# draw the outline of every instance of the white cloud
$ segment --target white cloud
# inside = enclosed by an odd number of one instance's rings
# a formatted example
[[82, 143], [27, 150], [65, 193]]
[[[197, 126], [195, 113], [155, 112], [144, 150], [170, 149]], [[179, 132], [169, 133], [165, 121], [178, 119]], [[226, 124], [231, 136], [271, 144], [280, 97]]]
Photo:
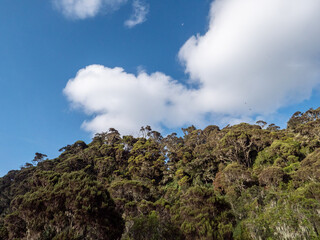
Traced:
[[[87, 130], [93, 132], [99, 132], [113, 127], [119, 130], [123, 133], [131, 133], [134, 131], [139, 130], [141, 126], [152, 124], [156, 129], [160, 129], [162, 124], [172, 127], [180, 126], [189, 118], [191, 123], [192, 119], [185, 115], [193, 111], [192, 102], [192, 91], [186, 90], [183, 86], [162, 73], [157, 72], [150, 75], [144, 72], [140, 72], [137, 76], [127, 73], [121, 68], [109, 68], [99, 65], [92, 65], [80, 70], [74, 79], [69, 80], [64, 90], [65, 94], [75, 107], [82, 108], [86, 113], [98, 115], [92, 119], [94, 120], [84, 122], [83, 127]], [[188, 110], [179, 108], [185, 106]], [[193, 116], [198, 115], [194, 113]]]
[[318, 61], [320, 49], [320, 30], [319, 26], [320, 18], [319, 12], [320, 8], [320, 1], [316, 0], [240, 0], [218, 0], [213, 2], [210, 14], [210, 22], [209, 29], [205, 35], [191, 37], [180, 50], [179, 56], [186, 67], [186, 71], [194, 81], [198, 81], [201, 85], [199, 103], [203, 102], [203, 111], [211, 111], [223, 114], [230, 114], [251, 115], [255, 113], [265, 114], [270, 113], [289, 103], [298, 102], [310, 97], [312, 89], [319, 81], [320, 66]]
[[120, 68], [111, 69], [106, 67], [93, 65], [79, 71], [76, 77], [68, 82], [64, 92], [73, 104], [79, 106], [90, 115], [96, 115], [91, 121], [84, 122], [83, 126], [86, 130], [94, 132], [106, 130], [110, 127], [115, 127], [123, 133], [129, 133], [136, 130], [141, 126], [148, 124], [158, 128], [162, 126], [171, 127], [176, 127], [188, 124], [204, 125], [208, 116], [214, 119], [215, 123], [236, 122], [244, 119], [248, 121], [256, 115], [264, 115], [273, 113], [282, 106], [301, 101], [310, 97], [312, 90], [319, 86], [320, 78], [320, 30], [319, 26], [320, 18], [320, 0], [215, 0], [212, 5], [210, 13], [210, 23], [207, 33], [202, 36], [193, 36], [183, 45], [179, 52], [179, 57], [186, 67], [186, 73], [190, 75], [190, 80], [199, 84], [199, 88], [191, 90], [162, 73], [156, 73], [149, 75], [143, 72], [136, 76], [125, 72]]
[[142, 0], [134, 0], [132, 5], [133, 7], [133, 13], [129, 19], [124, 23], [127, 27], [131, 28], [146, 21], [146, 17], [149, 11], [149, 6], [141, 1]]
[[116, 10], [119, 6], [128, 1], [126, 0], [53, 0], [54, 3], [57, 8], [67, 17], [74, 19], [83, 19], [93, 17], [97, 15], [104, 8], [110, 11]]

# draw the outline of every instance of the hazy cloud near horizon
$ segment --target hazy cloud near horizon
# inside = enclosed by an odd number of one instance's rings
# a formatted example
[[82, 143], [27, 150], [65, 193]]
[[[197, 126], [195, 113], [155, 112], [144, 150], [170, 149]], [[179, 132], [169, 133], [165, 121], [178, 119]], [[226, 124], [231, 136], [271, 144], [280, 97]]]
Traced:
[[135, 75], [126, 73], [121, 67], [112, 69], [104, 66], [92, 65], [80, 70], [74, 79], [70, 79], [64, 90], [65, 94], [73, 106], [79, 107], [90, 116], [94, 116], [92, 120], [85, 121], [82, 127], [91, 132], [105, 131], [110, 127], [115, 127], [124, 134], [132, 132], [141, 126], [147, 124], [160, 128], [164, 126], [170, 128], [190, 124], [204, 125], [210, 115], [221, 121], [237, 121], [243, 119], [249, 119], [256, 115], [266, 115], [274, 113], [281, 107], [308, 99], [311, 95], [313, 89], [319, 85], [320, 75], [319, 65], [320, 53], [320, 30], [319, 26], [320, 18], [320, 1], [316, 0], [217, 0], [212, 3], [209, 17], [210, 21], [208, 31], [203, 35], [192, 36], [181, 48], [178, 54], [180, 61], [185, 67], [185, 71], [190, 77], [190, 82], [198, 83], [199, 89], [190, 89], [163, 73], [157, 73], [149, 74], [142, 72]]

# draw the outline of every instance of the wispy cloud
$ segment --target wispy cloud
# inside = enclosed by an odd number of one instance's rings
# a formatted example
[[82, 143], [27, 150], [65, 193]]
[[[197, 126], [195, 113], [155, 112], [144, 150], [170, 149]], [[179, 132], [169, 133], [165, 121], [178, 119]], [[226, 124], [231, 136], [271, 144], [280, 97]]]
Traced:
[[149, 5], [145, 3], [140, 0], [134, 0], [132, 4], [133, 8], [133, 12], [131, 16], [128, 20], [126, 20], [124, 24], [128, 27], [131, 28], [146, 21], [146, 17], [149, 11]]
[[60, 11], [67, 17], [73, 19], [83, 19], [90, 18], [95, 16], [103, 9], [107, 9], [109, 12], [117, 9], [123, 4], [127, 2], [127, 0], [53, 0], [53, 2], [56, 8]]

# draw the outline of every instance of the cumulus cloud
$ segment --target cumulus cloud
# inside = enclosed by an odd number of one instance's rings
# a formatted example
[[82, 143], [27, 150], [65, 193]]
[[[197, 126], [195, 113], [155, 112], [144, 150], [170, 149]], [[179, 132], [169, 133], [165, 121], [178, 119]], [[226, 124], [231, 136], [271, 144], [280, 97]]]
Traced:
[[[74, 107], [81, 108], [87, 113], [97, 115], [90, 121], [84, 122], [83, 127], [87, 130], [93, 132], [105, 131], [111, 127], [121, 130], [122, 133], [130, 133], [137, 130], [142, 126], [152, 124], [156, 129], [160, 129], [162, 124], [172, 127], [181, 126], [187, 119], [194, 120], [186, 115], [192, 113], [192, 117], [198, 115], [192, 112], [196, 109], [193, 105], [192, 100], [193, 91], [189, 91], [185, 87], [159, 71], [150, 75], [142, 71], [136, 75], [127, 73], [121, 68], [110, 68], [99, 65], [91, 65], [79, 71], [74, 79], [69, 80], [64, 90], [65, 94], [73, 104]], [[185, 107], [189, 110], [179, 108]]]
[[133, 13], [129, 19], [124, 23], [127, 27], [131, 28], [146, 21], [146, 17], [149, 11], [149, 6], [145, 3], [144, 3], [140, 0], [134, 0], [132, 5], [133, 7]]
[[74, 19], [83, 19], [93, 17], [97, 15], [101, 10], [105, 8], [109, 10], [110, 11], [116, 10], [119, 6], [128, 1], [126, 0], [53, 0], [56, 7], [67, 17]]
[[233, 114], [247, 115], [255, 113], [270, 113], [289, 103], [298, 102], [310, 97], [313, 88], [319, 81], [319, 70], [320, 30], [319, 26], [320, 18], [318, 12], [320, 8], [320, 2], [316, 0], [303, 1], [299, 0], [240, 0], [218, 0], [213, 2], [210, 14], [210, 24], [207, 33], [202, 36], [193, 36], [186, 42], [179, 52], [179, 56], [192, 80], [197, 81], [201, 86], [198, 102], [207, 102], [203, 105], [203, 111], [212, 111], [224, 114]]
[[202, 126], [211, 116], [217, 123], [226, 121], [237, 122], [243, 120], [249, 120], [258, 115], [264, 115], [273, 113], [281, 107], [307, 99], [311, 96], [312, 90], [319, 86], [320, 74], [320, 17], [318, 13], [320, 9], [320, 0], [215, 0], [211, 6], [209, 27], [207, 32], [202, 36], [192, 36], [181, 48], [178, 55], [185, 68], [186, 74], [190, 75], [190, 81], [198, 84], [197, 89], [190, 89], [162, 73], [147, 74], [142, 72], [136, 76], [125, 72], [122, 68], [111, 69], [106, 67], [93, 65], [79, 71], [76, 77], [68, 82], [64, 92], [73, 105], [80, 107], [86, 112], [94, 116], [92, 120], [84, 122], [83, 127], [88, 130], [94, 132], [106, 130], [110, 127], [116, 127], [123, 133], [127, 133], [147, 124], [158, 127], [164, 126], [169, 128], [191, 123]]

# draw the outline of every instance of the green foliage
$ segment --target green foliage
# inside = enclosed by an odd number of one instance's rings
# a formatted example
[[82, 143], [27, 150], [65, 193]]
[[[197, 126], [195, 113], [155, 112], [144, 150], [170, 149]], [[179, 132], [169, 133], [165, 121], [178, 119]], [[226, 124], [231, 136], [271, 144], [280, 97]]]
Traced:
[[320, 225], [320, 217], [318, 213], [320, 205], [318, 201], [306, 194], [306, 189], [299, 189], [288, 194], [282, 194], [277, 196], [268, 202], [264, 208], [264, 211], [260, 211], [252, 210], [256, 213], [246, 220], [246, 224], [254, 238], [262, 237], [264, 239], [317, 239]]
[[283, 138], [279, 140], [275, 140], [271, 145], [271, 146], [266, 148], [258, 154], [255, 164], [255, 168], [256, 167], [263, 165], [271, 165], [275, 164], [276, 166], [285, 167], [293, 163], [297, 162], [305, 157], [303, 151], [301, 147], [301, 143], [297, 141], [292, 138]]
[[123, 240], [129, 239], [140, 240], [163, 240], [161, 239], [174, 240], [183, 239], [183, 235], [180, 232], [178, 228], [174, 227], [170, 221], [165, 221], [160, 218], [158, 212], [152, 211], [147, 215], [143, 215], [135, 217], [128, 223], [129, 229], [127, 233], [123, 236]]
[[238, 195], [245, 189], [252, 186], [253, 185], [257, 184], [257, 182], [255, 178], [254, 178], [249, 170], [243, 166], [237, 163], [232, 163], [227, 166], [221, 171], [217, 173], [215, 180], [213, 184], [216, 190], [217, 190], [227, 195]]
[[57, 239], [111, 239], [147, 239], [238, 239], [320, 239], [320, 108], [309, 110], [305, 113], [295, 113], [288, 123], [288, 128], [281, 130], [277, 126], [261, 121], [254, 125], [244, 123], [223, 128], [212, 125], [202, 130], [192, 126], [183, 129], [184, 135], [180, 137], [174, 133], [164, 137], [149, 126], [140, 128], [140, 137], [122, 136], [113, 127], [106, 132], [96, 134], [91, 143], [79, 141], [61, 148], [61, 155], [55, 159], [46, 159], [44, 154], [37, 153], [35, 158], [36, 166], [27, 163], [20, 170], [12, 171], [0, 179], [0, 239], [38, 239], [42, 240]]
[[173, 221], [180, 226], [181, 231], [184, 233], [187, 239], [227, 239], [232, 237], [232, 223], [234, 219], [230, 210], [230, 206], [223, 197], [217, 195], [213, 189], [204, 187], [190, 187], [187, 191], [180, 196], [180, 201], [175, 204], [172, 209], [173, 217]]
[[48, 229], [52, 230], [49, 235], [55, 233], [62, 236], [67, 232], [69, 237], [71, 230], [75, 235], [84, 236], [101, 239], [104, 236], [108, 235], [112, 240], [122, 235], [123, 223], [121, 218], [115, 210], [114, 204], [109, 195], [106, 189], [83, 171], [67, 173], [61, 175], [53, 173], [45, 174], [48, 181], [27, 193], [14, 198], [11, 203], [11, 208], [16, 210], [14, 213], [8, 216], [5, 220], [10, 233], [13, 232], [23, 232], [23, 229], [16, 229], [19, 226], [25, 226], [28, 230], [28, 238], [34, 238], [40, 234], [47, 235]]

